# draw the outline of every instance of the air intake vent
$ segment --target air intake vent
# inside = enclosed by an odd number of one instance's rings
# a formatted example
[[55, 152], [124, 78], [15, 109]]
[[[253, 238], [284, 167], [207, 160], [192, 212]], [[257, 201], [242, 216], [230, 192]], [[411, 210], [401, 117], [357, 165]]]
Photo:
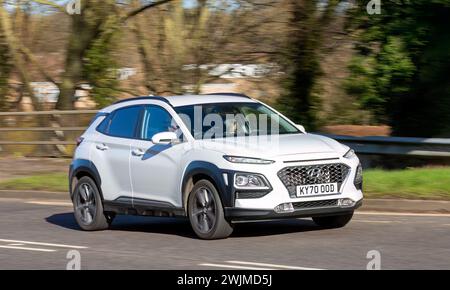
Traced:
[[294, 210], [295, 209], [304, 209], [317, 208], [332, 207], [336, 207], [338, 204], [338, 199], [332, 199], [330, 200], [310, 201], [305, 202], [301, 202], [293, 203]]

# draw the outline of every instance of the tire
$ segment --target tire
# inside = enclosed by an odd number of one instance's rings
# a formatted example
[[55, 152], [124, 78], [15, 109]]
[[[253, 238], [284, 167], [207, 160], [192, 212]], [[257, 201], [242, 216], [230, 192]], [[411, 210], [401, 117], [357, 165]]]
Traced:
[[334, 216], [314, 217], [312, 218], [315, 223], [320, 226], [324, 228], [340, 228], [345, 226], [352, 219], [353, 215], [353, 210], [351, 213], [347, 214]]
[[188, 215], [192, 228], [198, 237], [206, 240], [221, 239], [229, 237], [233, 231], [232, 225], [226, 221], [222, 204], [217, 190], [211, 182], [207, 180], [199, 180], [194, 186], [188, 198]]
[[102, 200], [95, 182], [89, 177], [85, 176], [78, 181], [75, 187], [72, 199], [74, 210], [74, 216], [79, 226], [86, 231], [96, 231], [108, 229], [114, 217], [114, 214], [104, 214]]

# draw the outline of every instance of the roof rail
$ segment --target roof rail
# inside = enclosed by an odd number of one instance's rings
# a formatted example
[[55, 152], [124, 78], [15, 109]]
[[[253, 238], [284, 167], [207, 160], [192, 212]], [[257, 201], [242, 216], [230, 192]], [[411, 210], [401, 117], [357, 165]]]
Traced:
[[250, 99], [252, 98], [244, 94], [236, 93], [232, 93], [220, 92], [218, 93], [213, 93], [203, 94], [206, 95], [219, 95], [224, 96], [241, 97]]
[[134, 101], [145, 100], [157, 100], [162, 101], [170, 105], [171, 105], [169, 101], [166, 98], [158, 96], [145, 96], [141, 97], [138, 97], [130, 98], [119, 100], [115, 102], [114, 103], [114, 104], [118, 104], [126, 102]]

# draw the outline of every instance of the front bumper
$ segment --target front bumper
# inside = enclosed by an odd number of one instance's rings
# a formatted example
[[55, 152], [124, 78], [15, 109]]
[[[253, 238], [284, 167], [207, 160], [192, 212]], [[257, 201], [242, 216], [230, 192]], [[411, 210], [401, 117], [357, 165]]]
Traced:
[[[354, 181], [359, 161], [356, 157], [349, 159], [341, 157], [335, 158], [331, 161], [320, 154], [319, 156], [312, 156], [308, 157], [316, 160], [304, 161], [291, 161], [296, 159], [301, 160], [306, 157], [300, 156], [295, 157], [289, 156], [285, 156], [283, 160], [279, 160], [268, 166], [240, 164], [240, 165], [233, 164], [233, 168], [228, 168], [227, 174], [231, 176], [236, 172], [247, 172], [261, 174], [267, 179], [271, 186], [271, 191], [262, 196], [254, 197], [250, 196], [251, 191], [247, 192], [246, 196], [242, 196], [236, 189], [232, 195], [232, 202], [226, 204], [226, 207], [237, 208], [246, 210], [250, 209], [259, 212], [264, 211], [268, 213], [272, 212], [276, 206], [287, 203], [296, 203], [320, 201], [335, 199], [350, 199], [356, 202], [363, 198], [363, 193], [360, 187], [355, 186]], [[289, 188], [284, 184], [278, 173], [287, 167], [298, 167], [327, 165], [333, 163], [345, 165], [350, 169], [345, 178], [340, 184], [339, 193], [333, 194], [298, 197], [292, 196], [292, 192], [289, 192]], [[229, 188], [233, 188], [233, 182], [230, 176]], [[320, 156], [323, 160], [318, 160]]]
[[225, 208], [225, 215], [226, 219], [232, 222], [247, 221], [270, 220], [276, 219], [297, 218], [307, 217], [326, 216], [338, 215], [347, 214], [352, 212], [361, 206], [363, 201], [362, 199], [357, 202], [351, 207], [342, 207], [338, 206], [317, 208], [299, 209], [292, 212], [286, 213], [277, 213], [273, 210], [268, 210], [241, 208], [231, 207]]

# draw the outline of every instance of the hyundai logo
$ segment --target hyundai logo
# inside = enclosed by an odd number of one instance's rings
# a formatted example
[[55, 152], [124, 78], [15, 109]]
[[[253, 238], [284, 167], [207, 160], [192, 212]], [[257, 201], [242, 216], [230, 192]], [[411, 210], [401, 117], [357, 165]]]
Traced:
[[307, 170], [307, 174], [310, 178], [315, 180], [319, 179], [323, 177], [323, 173], [321, 168], [314, 168]]

